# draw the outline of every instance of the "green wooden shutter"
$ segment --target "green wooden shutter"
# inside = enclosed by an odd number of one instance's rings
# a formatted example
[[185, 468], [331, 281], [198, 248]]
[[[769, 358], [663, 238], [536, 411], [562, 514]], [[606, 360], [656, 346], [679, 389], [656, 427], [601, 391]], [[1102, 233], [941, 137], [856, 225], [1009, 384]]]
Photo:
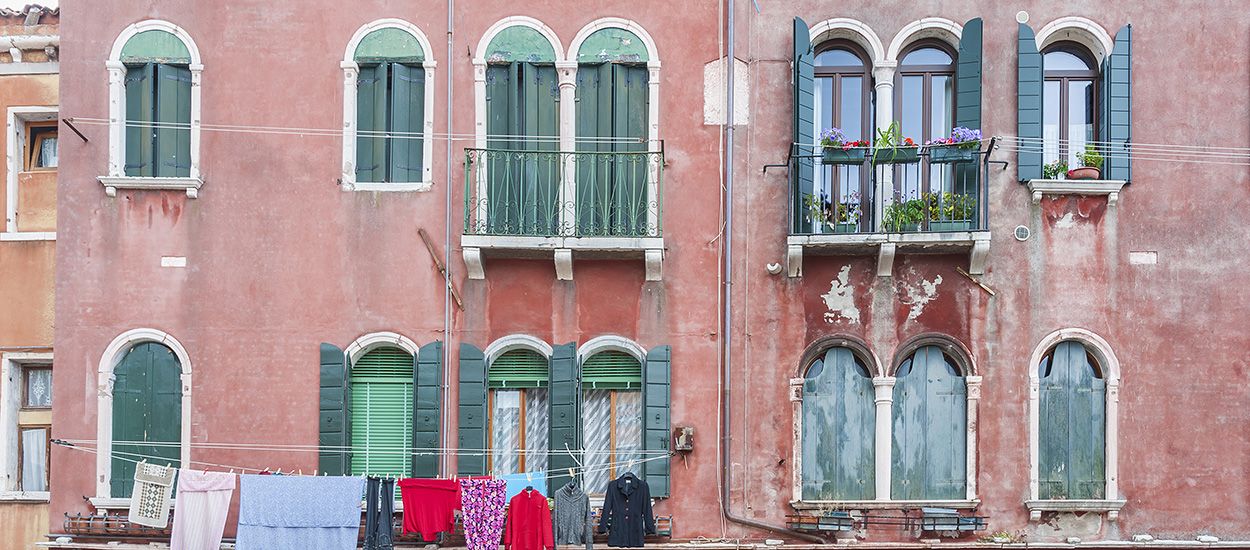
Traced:
[[804, 385], [802, 407], [802, 499], [807, 500], [870, 500], [875, 498], [875, 391], [870, 375], [849, 349], [839, 347], [828, 350], [823, 357], [809, 368]]
[[1105, 380], [1098, 377], [1083, 345], [1070, 341], [1060, 343], [1047, 361], [1040, 364], [1039, 443], [1039, 499], [1105, 499]]
[[670, 451], [670, 443], [672, 435], [670, 414], [671, 394], [671, 346], [666, 345], [657, 347], [649, 351], [646, 358], [646, 367], [644, 375], [644, 439], [643, 443], [644, 459], [649, 459], [644, 464], [643, 471], [652, 497], [668, 497], [671, 493], [670, 458], [654, 458]]
[[[630, 142], [613, 142], [615, 152], [641, 152], [647, 150], [648, 125], [649, 71], [645, 65], [612, 64], [613, 76], [613, 138], [629, 138]], [[645, 234], [648, 208], [648, 166], [645, 155], [614, 155], [610, 207], [610, 234], [622, 236], [639, 236]]]
[[488, 387], [493, 389], [512, 388], [527, 388], [546, 387], [550, 378], [549, 369], [549, 361], [539, 353], [531, 349], [519, 348], [505, 352], [494, 359], [487, 369], [487, 381]]
[[627, 353], [613, 350], [596, 353], [582, 363], [582, 387], [587, 390], [598, 389], [611, 389], [620, 390], [641, 389], [643, 376], [641, 363], [633, 356]]
[[347, 448], [350, 443], [349, 430], [350, 406], [346, 359], [342, 350], [331, 344], [321, 342], [320, 347], [319, 443], [320, 448], [318, 465], [320, 472], [330, 475], [347, 475], [350, 471], [350, 453]]
[[419, 452], [413, 457], [412, 474], [417, 477], [435, 477], [439, 475], [439, 469], [441, 421], [441, 398], [442, 342], [436, 341], [421, 347], [416, 358], [413, 383], [414, 392], [413, 429], [412, 439], [413, 448]]
[[1101, 70], [1102, 78], [1102, 107], [1099, 140], [1107, 142], [1106, 159], [1104, 166], [1104, 178], [1131, 181], [1131, 36], [1132, 25], [1125, 25], [1116, 34], [1113, 51], [1105, 59]]
[[521, 167], [520, 182], [522, 227], [525, 234], [540, 235], [558, 235], [559, 225], [559, 191], [562, 168], [559, 156], [545, 153], [558, 150], [558, 144], [551, 139], [559, 136], [558, 77], [554, 66], [529, 63], [522, 63], [521, 68], [520, 94], [522, 118], [518, 134], [528, 138], [520, 145], [527, 153], [526, 162]]
[[550, 363], [550, 391], [549, 440], [548, 481], [550, 494], [565, 484], [569, 479], [566, 469], [576, 467], [580, 459], [576, 452], [580, 447], [579, 427], [580, 423], [580, 404], [579, 371], [576, 359], [576, 346], [573, 342], [554, 347]]
[[485, 359], [482, 350], [469, 344], [462, 343], [460, 347], [458, 377], [459, 381], [458, 402], [458, 447], [461, 451], [457, 460], [457, 470], [460, 475], [484, 475], [486, 471], [486, 386], [485, 382], [486, 370]]
[[386, 139], [381, 135], [387, 131], [387, 63], [375, 65], [360, 66], [357, 82], [357, 145], [356, 176], [358, 182], [385, 182], [387, 164], [386, 159]]
[[[181, 369], [177, 359], [168, 347], [154, 342], [143, 342], [132, 347], [114, 370], [113, 442], [132, 442], [114, 444], [111, 463], [110, 490], [111, 496], [122, 498], [131, 497], [136, 460], [145, 460], [150, 463], [179, 467], [181, 432]], [[163, 443], [167, 445], [145, 445], [145, 443]]]
[[512, 136], [518, 134], [514, 125], [515, 115], [514, 111], [516, 67], [516, 63], [504, 65], [487, 65], [486, 86], [488, 148], [494, 150], [487, 157], [487, 209], [488, 231], [494, 234], [520, 234], [520, 222], [517, 213], [518, 198], [515, 190], [513, 167], [516, 163], [506, 151], [511, 150], [514, 146], [511, 139], [497, 136]]
[[894, 386], [891, 498], [897, 500], [958, 500], [966, 497], [966, 382], [935, 345], [920, 348], [912, 357], [910, 367], [903, 366]]
[[1017, 121], [1017, 136], [1020, 140], [1017, 161], [1018, 178], [1021, 182], [1042, 178], [1042, 134], [1043, 118], [1042, 114], [1043, 96], [1043, 59], [1037, 48], [1034, 32], [1028, 25], [1021, 23], [1018, 28]]
[[126, 153], [124, 172], [127, 176], [138, 177], [152, 177], [154, 166], [153, 160], [154, 130], [150, 125], [154, 120], [155, 85], [156, 81], [154, 64], [148, 63], [141, 65], [128, 67], [125, 79], [126, 109], [125, 149]]
[[163, 177], [189, 177], [191, 164], [190, 154], [191, 88], [191, 73], [188, 67], [178, 65], [158, 64], [156, 68], [156, 122], [162, 125], [155, 130], [156, 143], [155, 148], [155, 175]]
[[[793, 124], [793, 137], [792, 154], [797, 157], [816, 155], [815, 143], [814, 84], [814, 54], [811, 44], [809, 28], [803, 19], [796, 17], [793, 23], [793, 55], [792, 76], [794, 89]], [[798, 158], [792, 168], [791, 179], [793, 203], [792, 208], [793, 230], [797, 233], [807, 233], [811, 231], [810, 222], [807, 218], [802, 195], [812, 193], [814, 186], [814, 161], [810, 158]]]
[[577, 194], [576, 215], [579, 235], [608, 235], [610, 220], [609, 215], [612, 163], [613, 144], [607, 141], [593, 141], [594, 138], [612, 137], [613, 65], [609, 63], [579, 64], [577, 79], [576, 135], [580, 139], [577, 145], [577, 165]]
[[964, 24], [959, 46], [956, 80], [956, 103], [955, 125], [979, 130], [981, 126], [981, 113], [982, 47], [982, 18], [974, 18]]
[[390, 172], [387, 181], [407, 183], [424, 181], [423, 169], [424, 111], [425, 71], [423, 67], [392, 63], [390, 130], [400, 136], [390, 140]]
[[351, 396], [351, 428], [350, 437], [353, 455], [351, 474], [356, 475], [367, 474], [401, 476], [410, 474], [413, 461], [411, 456], [413, 429], [414, 357], [403, 349], [392, 347], [379, 347], [368, 352], [355, 361], [350, 370]]

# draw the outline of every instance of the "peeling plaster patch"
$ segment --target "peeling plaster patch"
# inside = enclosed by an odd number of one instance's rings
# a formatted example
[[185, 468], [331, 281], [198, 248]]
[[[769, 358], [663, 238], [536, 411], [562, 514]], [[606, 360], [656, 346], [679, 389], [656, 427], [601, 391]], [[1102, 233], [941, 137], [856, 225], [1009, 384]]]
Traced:
[[1054, 225], [1056, 228], [1065, 229], [1074, 227], [1076, 225], [1076, 221], [1072, 212], [1066, 212], [1063, 216], [1056, 220]]
[[853, 289], [849, 282], [850, 265], [844, 265], [835, 279], [831, 281], [831, 288], [828, 293], [821, 295], [829, 311], [824, 314], [825, 322], [832, 323], [840, 317], [853, 323], [860, 323], [860, 313], [854, 302]]
[[908, 320], [911, 321], [915, 320], [922, 314], [925, 307], [936, 298], [938, 287], [942, 282], [942, 277], [938, 275], [931, 281], [920, 279], [917, 285], [907, 285], [903, 287], [906, 298], [903, 303], [909, 307]]

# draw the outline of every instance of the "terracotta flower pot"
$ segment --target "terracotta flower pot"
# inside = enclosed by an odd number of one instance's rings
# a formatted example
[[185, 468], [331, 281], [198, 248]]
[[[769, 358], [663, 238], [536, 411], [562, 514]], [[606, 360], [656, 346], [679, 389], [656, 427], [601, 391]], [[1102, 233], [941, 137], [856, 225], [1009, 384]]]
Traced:
[[1096, 180], [1101, 178], [1101, 172], [1099, 168], [1093, 167], [1080, 167], [1067, 171], [1067, 179], [1080, 180]]

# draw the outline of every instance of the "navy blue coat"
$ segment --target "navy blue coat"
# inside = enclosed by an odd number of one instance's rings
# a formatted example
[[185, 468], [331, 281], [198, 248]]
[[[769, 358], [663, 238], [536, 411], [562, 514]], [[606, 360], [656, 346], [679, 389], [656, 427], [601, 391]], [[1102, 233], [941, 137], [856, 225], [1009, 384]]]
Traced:
[[629, 471], [618, 478], [609, 482], [605, 492], [604, 503], [598, 527], [598, 533], [608, 533], [608, 545], [612, 547], [643, 547], [645, 534], [655, 534], [656, 530], [648, 484]]

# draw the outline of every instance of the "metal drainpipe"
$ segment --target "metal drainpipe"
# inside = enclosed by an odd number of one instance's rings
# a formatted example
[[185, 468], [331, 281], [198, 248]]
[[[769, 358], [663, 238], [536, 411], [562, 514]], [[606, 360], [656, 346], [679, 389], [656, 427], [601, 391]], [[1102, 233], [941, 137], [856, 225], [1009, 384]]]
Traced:
[[[450, 456], [447, 450], [450, 442], [449, 424], [450, 414], [448, 405], [450, 393], [450, 367], [449, 362], [451, 338], [451, 294], [450, 257], [452, 228], [452, 150], [454, 82], [453, 75], [454, 63], [452, 63], [454, 23], [454, 0], [447, 0], [447, 49], [446, 76], [447, 80], [446, 111], [447, 139], [445, 141], [446, 146], [445, 217], [444, 270], [444, 315], [442, 360], [443, 364], [442, 413], [442, 436], [440, 441], [441, 451], [444, 457]], [[441, 465], [446, 476], [452, 473], [445, 458]], [[432, 135], [425, 138], [432, 139]]]
[[722, 328], [724, 332], [722, 356], [722, 382], [723, 400], [721, 434], [721, 507], [724, 518], [732, 522], [758, 529], [779, 533], [817, 543], [828, 543], [823, 538], [783, 527], [756, 521], [738, 516], [731, 511], [729, 489], [731, 484], [730, 419], [732, 330], [733, 208], [734, 99], [735, 25], [734, 0], [726, 0], [727, 12], [727, 48], [725, 72], [726, 99], [725, 108], [725, 152], [724, 156], [725, 202], [724, 254], [723, 311]]

